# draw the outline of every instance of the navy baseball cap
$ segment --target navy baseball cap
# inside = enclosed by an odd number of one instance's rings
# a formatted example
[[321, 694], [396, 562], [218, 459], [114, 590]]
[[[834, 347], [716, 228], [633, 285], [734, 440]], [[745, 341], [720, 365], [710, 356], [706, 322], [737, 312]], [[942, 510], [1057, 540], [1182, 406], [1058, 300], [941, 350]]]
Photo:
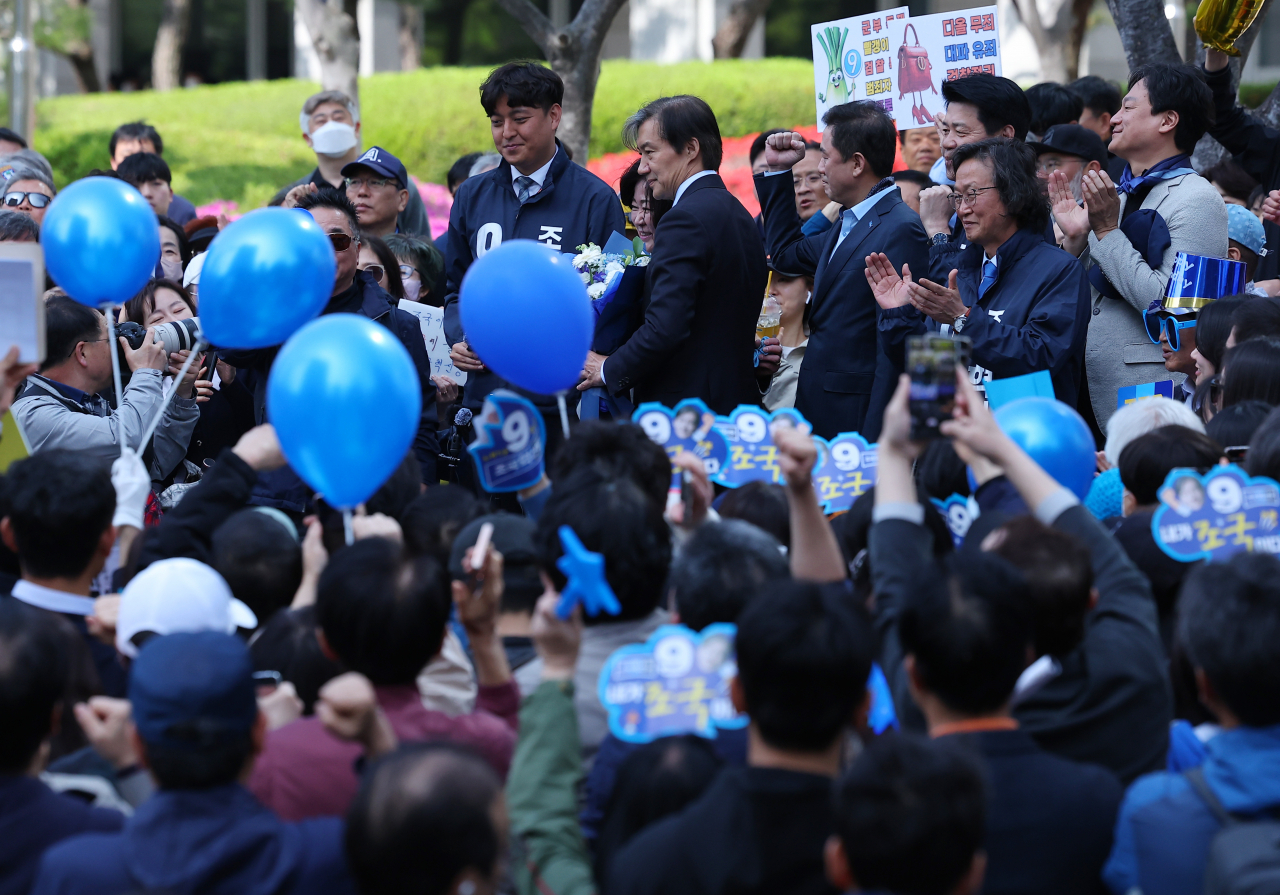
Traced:
[[1107, 150], [1101, 139], [1094, 131], [1077, 124], [1059, 124], [1049, 128], [1040, 142], [1027, 142], [1037, 155], [1053, 152], [1082, 158], [1085, 162], [1096, 161], [1105, 169], [1107, 164]]
[[353, 177], [359, 167], [368, 168], [383, 176], [395, 179], [401, 189], [408, 189], [409, 181], [406, 168], [400, 160], [381, 147], [374, 146], [369, 149], [356, 160], [344, 166], [341, 171], [342, 177]]
[[252, 730], [258, 714], [252, 662], [246, 645], [234, 635], [211, 631], [156, 636], [145, 643], [133, 664], [128, 693], [138, 734], [147, 745], [190, 751], [205, 749], [231, 742]]

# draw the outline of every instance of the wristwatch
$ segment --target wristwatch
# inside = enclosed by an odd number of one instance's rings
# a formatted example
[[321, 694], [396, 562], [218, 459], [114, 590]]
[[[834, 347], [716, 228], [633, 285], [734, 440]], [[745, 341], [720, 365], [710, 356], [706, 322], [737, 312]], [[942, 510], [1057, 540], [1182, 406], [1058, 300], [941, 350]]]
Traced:
[[933, 246], [941, 246], [947, 244], [951, 241], [951, 234], [948, 232], [940, 232], [935, 234], [931, 237], [930, 244]]
[[954, 333], [959, 334], [961, 333], [967, 322], [968, 309], [966, 309], [965, 313], [955, 318], [952, 324], [952, 329]]

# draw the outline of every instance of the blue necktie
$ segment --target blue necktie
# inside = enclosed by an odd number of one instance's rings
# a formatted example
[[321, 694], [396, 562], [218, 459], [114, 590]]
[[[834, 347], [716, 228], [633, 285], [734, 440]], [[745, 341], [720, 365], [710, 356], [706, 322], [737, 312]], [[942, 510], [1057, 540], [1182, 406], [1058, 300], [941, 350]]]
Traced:
[[980, 300], [995, 282], [997, 275], [997, 265], [992, 259], [985, 259], [983, 266], [983, 274], [979, 289], [979, 298]]
[[521, 175], [516, 178], [515, 185], [518, 198], [521, 204], [527, 203], [531, 197], [541, 190], [532, 177]]
[[835, 245], [833, 248], [832, 255], [837, 251], [840, 245], [856, 225], [858, 221], [857, 217], [851, 209], [847, 209], [841, 214], [840, 231], [839, 236]]

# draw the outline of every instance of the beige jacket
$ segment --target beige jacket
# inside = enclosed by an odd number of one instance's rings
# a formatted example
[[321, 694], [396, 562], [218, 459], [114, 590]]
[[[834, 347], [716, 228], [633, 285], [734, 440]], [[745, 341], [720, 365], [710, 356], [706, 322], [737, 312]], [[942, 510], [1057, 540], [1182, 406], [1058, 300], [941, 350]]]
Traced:
[[769, 388], [762, 400], [766, 410], [771, 411], [787, 408], [793, 408], [795, 404], [799, 373], [808, 339], [787, 353], [785, 349], [777, 370], [771, 380]]

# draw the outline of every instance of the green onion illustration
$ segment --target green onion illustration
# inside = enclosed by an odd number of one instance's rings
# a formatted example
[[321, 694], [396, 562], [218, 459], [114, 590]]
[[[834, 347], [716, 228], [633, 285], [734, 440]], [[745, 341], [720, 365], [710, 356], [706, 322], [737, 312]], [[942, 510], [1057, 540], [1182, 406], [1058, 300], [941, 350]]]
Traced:
[[838, 105], [848, 101], [850, 93], [842, 65], [844, 44], [848, 34], [848, 29], [831, 26], [816, 36], [827, 58], [829, 70], [828, 77], [829, 88], [826, 97], [820, 94], [818, 98], [820, 102], [830, 105]]

